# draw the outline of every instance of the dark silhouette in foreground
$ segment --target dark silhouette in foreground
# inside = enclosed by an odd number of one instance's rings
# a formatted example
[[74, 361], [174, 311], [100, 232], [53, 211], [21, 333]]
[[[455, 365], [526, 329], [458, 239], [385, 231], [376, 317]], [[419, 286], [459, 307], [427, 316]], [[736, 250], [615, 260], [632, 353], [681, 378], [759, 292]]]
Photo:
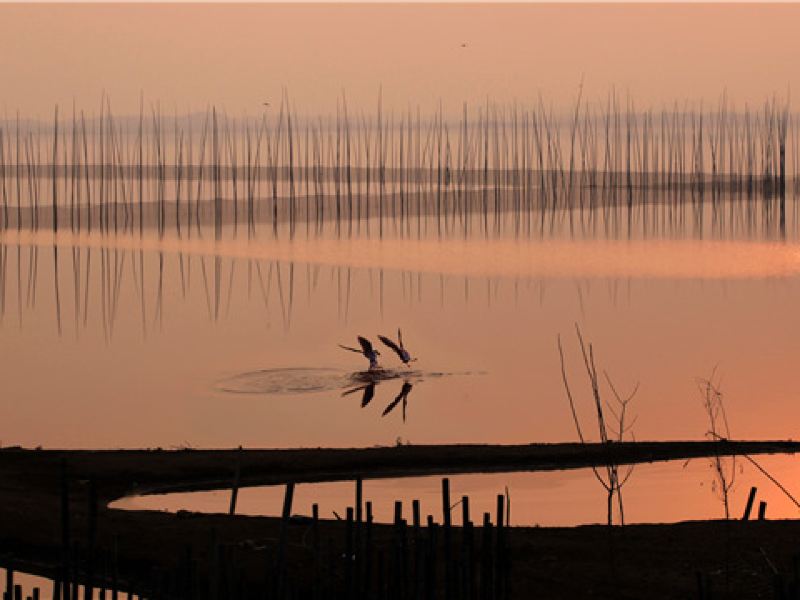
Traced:
[[[566, 528], [533, 527], [517, 520], [511, 527], [508, 497], [498, 494], [495, 511], [482, 513], [462, 497], [457, 511], [444, 479], [439, 508], [396, 502], [392, 524], [375, 523], [373, 508], [359, 492], [361, 480], [410, 474], [531, 470], [748, 453], [800, 451], [799, 443], [775, 441], [748, 442], [704, 441], [547, 444], [516, 446], [402, 446], [356, 449], [117, 451], [64, 451], [8, 449], [0, 450], [0, 551], [0, 564], [61, 580], [61, 592], [77, 590], [78, 585], [135, 592], [137, 596], [200, 600], [219, 598], [354, 598], [386, 598], [392, 589], [425, 591], [425, 598], [584, 598], [589, 588], [596, 599], [694, 598], [700, 580], [704, 590], [721, 590], [729, 577], [729, 598], [790, 597], [798, 583], [793, 566], [800, 526], [799, 521], [709, 521], [651, 525], [593, 526]], [[228, 485], [286, 484], [283, 512], [278, 518], [182, 512], [124, 511], [108, 508], [108, 502], [128, 493], [218, 488]], [[325, 520], [318, 506], [310, 516], [294, 514], [292, 502], [295, 482], [355, 479], [354, 506], [348, 507], [341, 521]], [[614, 533], [614, 554], [597, 551], [608, 543], [609, 529]], [[731, 551], [730, 563], [748, 568], [726, 569], [726, 543]]]

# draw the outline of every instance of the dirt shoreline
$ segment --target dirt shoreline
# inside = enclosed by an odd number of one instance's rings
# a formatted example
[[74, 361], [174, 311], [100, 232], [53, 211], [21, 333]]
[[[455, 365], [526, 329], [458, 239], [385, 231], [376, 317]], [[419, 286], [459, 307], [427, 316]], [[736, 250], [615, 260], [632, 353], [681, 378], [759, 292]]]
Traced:
[[[594, 465], [686, 459], [712, 455], [800, 453], [800, 441], [631, 442], [606, 446], [573, 444], [415, 446], [357, 449], [240, 450], [40, 450], [6, 449], [0, 451], [0, 549], [2, 560], [34, 573], [54, 576], [63, 561], [62, 481], [67, 481], [70, 542], [84, 555], [89, 547], [105, 566], [114, 547], [120, 581], [138, 581], [154, 569], [163, 573], [181, 569], [181, 558], [190, 552], [198, 577], [213, 571], [212, 539], [235, 554], [240, 575], [254, 586], [261, 581], [282, 532], [279, 518], [113, 510], [105, 504], [129, 493], [202, 490], [230, 487], [238, 464], [242, 486], [473, 472], [501, 472], [581, 468]], [[574, 598], [696, 597], [696, 572], [708, 573], [716, 587], [735, 584], [728, 597], [741, 598], [772, 597], [773, 567], [789, 573], [799, 549], [800, 521], [705, 521], [664, 525], [636, 525], [610, 530], [602, 525], [565, 528], [513, 527], [508, 530], [508, 551], [513, 563], [511, 597]], [[302, 580], [309, 563], [308, 524], [288, 526], [288, 570]], [[322, 520], [319, 527], [325, 539], [345, 540], [345, 524]], [[374, 525], [375, 544], [389, 543], [392, 525]], [[609, 563], [608, 544], [613, 543], [613, 565]]]
[[241, 487], [273, 484], [385, 478], [464, 473], [533, 471], [584, 468], [612, 463], [623, 464], [689, 459], [715, 455], [750, 454], [788, 454], [800, 452], [800, 442], [775, 440], [761, 441], [682, 441], [613, 443], [608, 445], [571, 443], [510, 445], [470, 444], [446, 445], [409, 445], [361, 448], [120, 450], [27, 450], [19, 448], [7, 448], [0, 451], [0, 473], [5, 480], [28, 489], [52, 489], [53, 482], [59, 481], [63, 467], [70, 478], [95, 481], [99, 498], [109, 500], [131, 493], [160, 493], [172, 491], [197, 491], [231, 487], [236, 469], [240, 471]]

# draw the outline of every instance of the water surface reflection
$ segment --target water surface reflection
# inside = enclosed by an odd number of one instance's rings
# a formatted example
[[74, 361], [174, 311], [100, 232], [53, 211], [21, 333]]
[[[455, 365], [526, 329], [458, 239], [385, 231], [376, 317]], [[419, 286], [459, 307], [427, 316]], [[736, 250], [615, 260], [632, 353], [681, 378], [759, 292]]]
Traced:
[[[570, 471], [455, 475], [450, 477], [453, 520], [459, 525], [459, 501], [467, 495], [473, 516], [494, 511], [497, 495], [509, 495], [511, 507], [510, 521], [513, 526], [567, 526], [605, 522], [605, 492], [598, 484], [589, 468]], [[638, 465], [625, 490], [626, 523], [670, 522], [723, 518], [724, 512], [720, 498], [713, 488], [713, 466], [706, 460], [697, 459], [687, 462], [681, 461]], [[395, 499], [402, 501], [404, 509], [409, 512], [413, 500], [419, 500], [422, 514], [431, 514], [441, 522], [441, 480], [437, 477], [416, 477], [403, 479], [367, 480], [363, 482], [363, 500], [371, 502], [376, 522], [392, 523]], [[127, 497], [115, 502], [111, 506], [125, 509], [212, 512], [227, 513], [230, 501], [230, 490]], [[768, 502], [767, 518], [797, 518], [798, 507], [752, 465], [743, 465], [731, 494], [732, 518], [742, 517], [750, 486], [757, 486], [757, 500]], [[352, 481], [297, 485], [294, 494], [294, 514], [311, 515], [312, 504], [317, 503], [322, 518], [342, 517], [355, 502], [355, 485]], [[283, 487], [242, 488], [238, 493], [237, 514], [279, 516], [282, 508]], [[782, 481], [792, 481], [797, 471], [797, 457], [765, 456], [757, 460]]]
[[[571, 331], [576, 320], [595, 345], [600, 364], [622, 388], [641, 381], [637, 439], [696, 439], [706, 434], [693, 380], [719, 365], [734, 437], [791, 438], [796, 420], [797, 303], [800, 292], [796, 204], [787, 199], [784, 219], [776, 219], [772, 198], [749, 202], [730, 198], [715, 205], [685, 202], [614, 204], [574, 212], [522, 210], [492, 213], [489, 230], [437, 228], [439, 218], [481, 222], [482, 212], [419, 214], [419, 228], [373, 235], [363, 228], [343, 236], [331, 227], [293, 238], [280, 228], [250, 235], [223, 227], [220, 236], [91, 233], [4, 231], [0, 248], [0, 320], [4, 358], [0, 365], [8, 427], [1, 443], [71, 447], [212, 446], [352, 446], [405, 443], [565, 441], [575, 437], [560, 380], [556, 335]], [[369, 386], [370, 381], [348, 384], [347, 375], [363, 367], [359, 358], [340, 351], [336, 344], [360, 334], [370, 337], [400, 327], [420, 361], [413, 366], [423, 375]], [[275, 381], [275, 373], [307, 373], [306, 381]], [[518, 219], [549, 226], [517, 229]], [[399, 367], [399, 361], [387, 355], [385, 367]], [[231, 394], [229, 390], [272, 393]]]

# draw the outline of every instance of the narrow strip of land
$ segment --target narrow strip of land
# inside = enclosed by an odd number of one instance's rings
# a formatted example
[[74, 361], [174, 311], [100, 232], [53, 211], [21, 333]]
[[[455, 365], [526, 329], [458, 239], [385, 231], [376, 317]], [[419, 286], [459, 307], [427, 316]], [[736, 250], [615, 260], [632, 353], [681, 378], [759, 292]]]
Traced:
[[240, 487], [272, 484], [403, 477], [463, 473], [536, 471], [583, 468], [608, 464], [625, 464], [686, 459], [718, 455], [750, 455], [800, 452], [800, 441], [723, 441], [677, 441], [655, 442], [526, 444], [522, 445], [409, 445], [390, 447], [338, 449], [128, 450], [6, 450], [0, 453], [0, 472], [7, 483], [21, 489], [45, 488], [55, 491], [63, 468], [71, 479], [90, 480], [96, 484], [99, 497], [108, 500], [130, 493], [206, 490], [228, 487], [236, 470], [240, 472]]

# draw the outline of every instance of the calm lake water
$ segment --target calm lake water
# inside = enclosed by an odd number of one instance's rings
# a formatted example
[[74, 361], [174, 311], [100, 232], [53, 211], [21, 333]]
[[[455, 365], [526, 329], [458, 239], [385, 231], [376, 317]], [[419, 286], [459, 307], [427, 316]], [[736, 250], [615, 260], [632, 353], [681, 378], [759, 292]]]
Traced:
[[[396, 444], [561, 442], [577, 440], [561, 377], [556, 337], [561, 336], [571, 385], [587, 437], [597, 439], [589, 388], [575, 336], [576, 322], [593, 345], [599, 371], [606, 371], [621, 394], [641, 386], [630, 408], [636, 440], [703, 439], [709, 427], [696, 381], [717, 371], [733, 438], [796, 438], [800, 302], [800, 250], [795, 199], [789, 196], [782, 220], [772, 199], [749, 204], [737, 197], [699, 204], [653, 201], [628, 211], [623, 203], [589, 211], [541, 213], [534, 209], [436, 214], [395, 214], [345, 221], [258, 227], [249, 235], [227, 223], [221, 231], [114, 233], [5, 231], [0, 238], [0, 313], [3, 445], [79, 448], [200, 447], [359, 447]], [[489, 503], [509, 485], [517, 523], [566, 524], [604, 520], [602, 490], [590, 474], [497, 475], [457, 478], [476, 503]], [[707, 461], [692, 461], [691, 466], [640, 467], [629, 485], [630, 519], [636, 521], [676, 520], [720, 515]], [[377, 384], [370, 399], [349, 377], [367, 366], [363, 357], [339, 349], [338, 344], [357, 345], [356, 336], [396, 335], [398, 327], [417, 362], [405, 370], [387, 347], [380, 358], [400, 376]], [[424, 498], [439, 480], [414, 479], [399, 483], [368, 483], [379, 516], [391, 509], [391, 499]], [[769, 496], [771, 516], [797, 516], [794, 506], [744, 463], [733, 511], [738, 513], [752, 481]], [[242, 510], [269, 512], [279, 505], [281, 491], [247, 491], [242, 492]], [[319, 486], [327, 511], [343, 509], [352, 484]], [[791, 490], [796, 468], [792, 459], [764, 458]], [[132, 506], [186, 507], [186, 498], [136, 500]], [[213, 493], [190, 501], [188, 507], [216, 507], [220, 500]]]

